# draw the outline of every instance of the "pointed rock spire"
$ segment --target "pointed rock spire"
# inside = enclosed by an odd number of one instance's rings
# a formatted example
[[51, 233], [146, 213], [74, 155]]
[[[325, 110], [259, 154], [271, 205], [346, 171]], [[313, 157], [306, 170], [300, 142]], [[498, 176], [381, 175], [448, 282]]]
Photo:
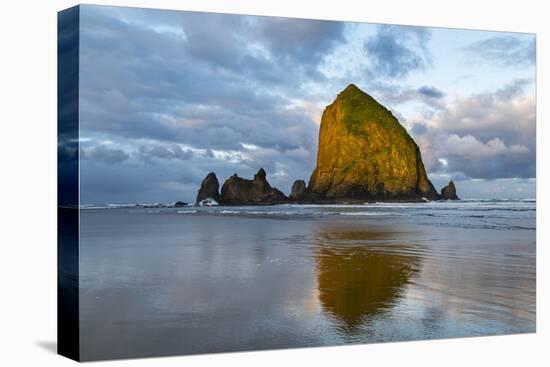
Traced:
[[447, 186], [443, 187], [441, 191], [441, 199], [446, 200], [459, 200], [459, 198], [456, 193], [456, 189], [455, 185], [453, 181], [450, 181]]
[[197, 195], [196, 202], [199, 203], [203, 200], [209, 198], [219, 202], [220, 197], [219, 190], [219, 183], [216, 175], [214, 172], [210, 172], [203, 180], [200, 188]]

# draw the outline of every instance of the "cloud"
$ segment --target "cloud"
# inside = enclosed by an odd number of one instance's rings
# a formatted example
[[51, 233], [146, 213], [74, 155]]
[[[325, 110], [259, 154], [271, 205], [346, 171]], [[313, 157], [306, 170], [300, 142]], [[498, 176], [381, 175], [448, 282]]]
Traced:
[[413, 136], [420, 136], [426, 133], [428, 130], [427, 126], [425, 124], [417, 122], [410, 124], [410, 129], [409, 129]]
[[[271, 169], [268, 174], [280, 173], [271, 179], [284, 190], [290, 187], [292, 179], [312, 170], [315, 161], [318, 121], [302, 85], [306, 81], [327, 79], [319, 70], [324, 58], [343, 38], [344, 25], [338, 22], [240, 16], [222, 14], [156, 11], [152, 12], [141, 9], [83, 6], [81, 14], [81, 117], [80, 132], [94, 141], [112, 141], [111, 148], [122, 148], [118, 155], [97, 154], [92, 157], [114, 164], [116, 160], [141, 172], [143, 178], [160, 188], [161, 183], [151, 176], [153, 164], [162, 167], [164, 178], [173, 184], [161, 184], [173, 188], [180, 179], [167, 171], [169, 166], [180, 172], [194, 170], [192, 177], [197, 188], [206, 173], [215, 170], [222, 177], [236, 172], [244, 176], [252, 176], [261, 165]], [[261, 148], [256, 152], [247, 151], [239, 142], [244, 142]], [[89, 200], [108, 195], [95, 191]], [[280, 167], [284, 167], [288, 177], [282, 177]], [[88, 155], [86, 167], [91, 163], [92, 155]], [[185, 182], [182, 188], [193, 185]], [[189, 198], [195, 194], [188, 190]]]
[[[477, 140], [476, 148], [496, 151], [504, 145], [499, 154], [485, 156], [500, 162], [510, 155], [532, 154], [534, 143], [534, 101], [523, 93], [531, 80], [518, 80], [494, 92], [469, 96], [456, 96], [436, 79], [416, 85], [404, 85], [403, 80], [414, 72], [428, 69], [433, 63], [428, 48], [432, 31], [420, 27], [385, 26], [296, 19], [94, 6], [82, 6], [80, 44], [80, 135], [90, 140], [80, 145], [85, 159], [81, 163], [84, 186], [82, 198], [91, 202], [128, 201], [193, 200], [201, 181], [208, 172], [215, 171], [222, 182], [234, 173], [251, 178], [261, 166], [266, 169], [270, 183], [287, 193], [295, 179], [308, 179], [315, 164], [320, 117], [324, 107], [350, 82], [356, 82], [392, 110], [397, 117], [406, 116], [406, 124], [417, 139], [425, 141], [422, 149], [435, 171], [439, 158], [449, 157], [447, 170], [467, 168], [465, 152], [437, 147], [432, 139], [437, 136], [452, 145], [452, 134], [472, 145], [467, 135]], [[418, 116], [408, 116], [406, 110], [421, 105]], [[529, 153], [516, 152], [517, 146], [528, 147]], [[516, 167], [509, 171], [519, 175]]]
[[366, 57], [370, 60], [371, 66], [371, 72], [376, 75], [380, 75], [388, 77], [405, 77], [414, 70], [422, 70], [431, 65], [432, 61], [430, 52], [428, 51], [427, 44], [431, 37], [430, 31], [426, 28], [402, 26], [381, 25], [375, 35], [367, 40], [364, 45], [366, 52]]
[[434, 87], [432, 87], [424, 85], [425, 86], [420, 87], [417, 91], [420, 95], [430, 98], [432, 98], [439, 99], [444, 97], [446, 95], [442, 91]]
[[476, 94], [464, 97], [457, 97], [452, 101], [446, 104], [444, 109], [429, 119], [432, 127], [462, 136], [471, 135], [485, 141], [491, 140], [497, 133], [499, 138], [507, 144], [520, 144], [528, 146], [534, 146], [536, 125], [536, 102], [534, 96], [530, 94], [525, 95], [522, 88], [529, 84], [522, 80], [515, 80], [496, 90]]
[[396, 107], [409, 102], [419, 103], [431, 110], [439, 110], [443, 108], [444, 104], [444, 98], [447, 94], [437, 87], [433, 86], [424, 85], [418, 88], [414, 88], [380, 81], [374, 83], [370, 83], [373, 95], [384, 105]]
[[495, 95], [500, 99], [504, 101], [508, 101], [514, 98], [520, 96], [524, 91], [526, 89], [524, 88], [534, 83], [532, 79], [527, 79], [524, 78], [520, 79], [516, 79], [505, 85], [500, 89], [496, 90]]
[[[260, 27], [259, 32], [266, 48], [272, 57], [279, 61], [293, 62], [295, 67], [300, 67], [304, 64], [312, 64], [316, 66], [333, 47], [340, 42], [344, 41], [344, 23], [332, 21], [312, 20], [299, 20], [288, 18], [270, 18], [264, 17], [257, 19]], [[297, 64], [296, 61], [303, 61]]]
[[522, 154], [530, 152], [528, 147], [521, 145], [515, 145], [507, 146], [498, 138], [494, 138], [485, 143], [480, 141], [471, 135], [467, 135], [463, 137], [454, 134], [450, 134], [441, 144], [445, 149], [445, 153], [449, 155], [456, 155], [464, 157], [469, 157], [475, 159], [481, 159], [490, 158], [509, 153], [518, 153]]
[[[185, 39], [175, 36], [176, 32], [157, 32], [157, 27], [141, 25], [135, 9], [126, 9], [120, 19], [100, 7], [85, 7], [82, 17], [82, 127], [85, 132], [97, 132], [130, 139], [148, 138], [170, 143], [179, 143], [223, 149], [236, 149], [239, 141], [244, 139], [259, 145], [283, 150], [296, 148], [306, 142], [311, 146], [316, 134], [310, 112], [305, 108], [290, 108], [292, 95], [298, 92], [301, 81], [321, 76], [315, 71], [323, 56], [341, 36], [342, 23], [271, 18], [242, 17], [230, 15], [177, 12], [178, 20], [168, 17], [168, 24], [185, 31]], [[266, 49], [266, 55], [251, 52], [251, 45]], [[297, 32], [301, 36], [291, 40], [291, 32]], [[122, 45], [115, 48], [105, 48], [107, 44]], [[154, 21], [163, 22], [158, 13]], [[213, 27], [224, 32], [212, 32]]]
[[80, 158], [83, 159], [94, 160], [106, 164], [111, 165], [123, 162], [129, 158], [129, 154], [121, 149], [109, 147], [106, 143], [89, 148], [80, 148]]
[[498, 36], [479, 41], [463, 48], [469, 58], [473, 58], [485, 61], [489, 63], [494, 63], [508, 67], [522, 67], [528, 65], [534, 65], [536, 61], [536, 49], [535, 45], [536, 39], [533, 35], [507, 35], [503, 36]]
[[536, 109], [534, 96], [524, 94], [523, 89], [529, 82], [522, 80], [515, 80], [498, 89], [465, 97], [457, 97], [442, 105], [441, 109], [430, 115], [419, 117], [417, 122], [409, 123], [409, 130], [420, 145], [428, 171], [452, 174], [461, 173], [471, 178], [487, 179], [504, 178], [533, 178], [536, 174], [536, 126], [535, 119]]
[[435, 153], [439, 157], [440, 163], [444, 163], [445, 171], [463, 173], [470, 177], [475, 178], [493, 179], [498, 178], [528, 178], [533, 177], [534, 173], [535, 164], [532, 153], [529, 148], [523, 145], [506, 145], [498, 138], [494, 138], [484, 143], [471, 135], [461, 136], [452, 134], [441, 138], [435, 145]]
[[140, 146], [137, 153], [140, 158], [147, 160], [154, 158], [163, 159], [173, 159], [188, 160], [192, 158], [194, 154], [192, 150], [188, 149], [182, 149], [182, 147], [176, 144], [169, 145], [171, 146], [156, 145]]

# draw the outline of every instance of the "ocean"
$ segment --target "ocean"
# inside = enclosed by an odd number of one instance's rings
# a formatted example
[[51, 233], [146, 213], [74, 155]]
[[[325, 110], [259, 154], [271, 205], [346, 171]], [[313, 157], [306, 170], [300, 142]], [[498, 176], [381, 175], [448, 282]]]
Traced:
[[83, 360], [89, 360], [271, 349], [525, 333], [536, 332], [536, 204], [534, 200], [462, 200], [457, 202], [381, 203], [358, 205], [303, 205], [149, 208], [123, 205], [89, 206], [80, 211], [80, 346]]

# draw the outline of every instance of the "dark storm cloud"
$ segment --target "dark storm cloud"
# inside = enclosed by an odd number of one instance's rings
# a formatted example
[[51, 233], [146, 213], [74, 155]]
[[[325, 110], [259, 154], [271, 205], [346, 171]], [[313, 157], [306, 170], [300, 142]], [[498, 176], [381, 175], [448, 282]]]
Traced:
[[536, 61], [536, 42], [534, 36], [516, 36], [509, 35], [505, 36], [499, 36], [490, 38], [476, 42], [464, 48], [464, 50], [469, 57], [473, 57], [479, 60], [484, 60], [490, 63], [496, 63], [505, 66], [514, 67], [518, 66], [533, 65]]
[[[263, 165], [267, 168], [272, 181], [286, 189], [293, 176], [312, 169], [316, 147], [318, 121], [313, 121], [309, 111], [294, 101], [308, 95], [300, 89], [304, 81], [323, 81], [325, 77], [318, 69], [324, 58], [343, 38], [344, 24], [335, 22], [183, 12], [151, 11], [142, 9], [83, 6], [81, 18], [81, 136], [89, 141], [85, 151], [87, 162], [98, 161], [105, 163], [122, 162], [141, 172], [143, 179], [170, 192], [183, 192], [190, 197], [206, 173], [216, 169], [224, 176], [230, 172], [251, 175]], [[192, 185], [169, 173], [168, 166], [178, 171], [193, 171]], [[164, 182], [153, 177], [152, 163], [163, 169]], [[111, 151], [91, 150], [105, 140], [112, 142]], [[242, 144], [257, 147], [247, 152]], [[124, 151], [112, 151], [115, 147], [124, 147]]]
[[286, 68], [300, 68], [305, 69], [304, 72], [309, 78], [322, 78], [321, 74], [317, 71], [317, 66], [324, 57], [339, 42], [344, 41], [344, 23], [331, 21], [309, 20], [304, 20], [296, 21], [295, 19], [283, 18], [259, 18], [260, 31], [267, 47], [277, 64], [286, 66]]
[[370, 71], [376, 75], [391, 77], [405, 77], [412, 71], [424, 69], [432, 63], [431, 56], [427, 48], [427, 44], [431, 36], [430, 31], [424, 28], [416, 27], [380, 25], [376, 34], [365, 42], [364, 46], [366, 51], [366, 56], [372, 64]]
[[[304, 139], [311, 140], [308, 132], [289, 135], [287, 129], [308, 123], [309, 117], [302, 111], [285, 108], [294, 89], [285, 90], [284, 98], [276, 91], [291, 84], [295, 87], [313, 71], [334, 42], [341, 38], [342, 27], [339, 23], [315, 21], [294, 21], [266, 18], [255, 18], [253, 23], [246, 17], [181, 13], [180, 25], [185, 37], [162, 33], [111, 17], [93, 8], [83, 16], [83, 59], [91, 61], [83, 63], [84, 95], [83, 109], [86, 129], [135, 138], [144, 137], [175, 142], [182, 142], [224, 148], [235, 148], [239, 138], [255, 144], [285, 149], [298, 147]], [[294, 28], [304, 40], [298, 37], [292, 41], [287, 33], [294, 22], [302, 25]], [[268, 53], [255, 55], [249, 48], [257, 43]], [[294, 65], [307, 65], [308, 70], [298, 67], [281, 67], [281, 60]], [[262, 84], [268, 69], [274, 80]], [[116, 48], [105, 50], [107, 44], [117, 44]], [[208, 140], [209, 133], [217, 141]], [[217, 33], [213, 29], [224, 30]]]

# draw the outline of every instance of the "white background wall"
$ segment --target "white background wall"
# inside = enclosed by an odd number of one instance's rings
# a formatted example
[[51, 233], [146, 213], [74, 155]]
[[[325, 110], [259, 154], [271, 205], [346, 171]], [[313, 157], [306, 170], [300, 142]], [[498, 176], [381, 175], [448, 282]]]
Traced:
[[[37, 1], [10, 0], [2, 2], [0, 42], [0, 204], [0, 366], [62, 366], [74, 363], [55, 354], [56, 324], [56, 12], [78, 3], [59, 0]], [[364, 1], [342, 0], [320, 3], [316, 1], [280, 0], [249, 1], [243, 0], [117, 1], [93, 1], [102, 4], [284, 16], [497, 30], [537, 32], [537, 146], [538, 150], [537, 173], [537, 312], [537, 335], [473, 338], [437, 341], [396, 343], [356, 346], [182, 357], [103, 362], [97, 365], [174, 366], [235, 366], [324, 365], [328, 366], [352, 364], [426, 366], [460, 366], [464, 365], [519, 366], [546, 365], [550, 364], [549, 286], [550, 260], [548, 223], [548, 196], [543, 188], [548, 186], [548, 168], [544, 159], [549, 156], [549, 127], [545, 125], [550, 103], [548, 95], [550, 56], [548, 11], [543, 1], [421, 0], [400, 0]]]

